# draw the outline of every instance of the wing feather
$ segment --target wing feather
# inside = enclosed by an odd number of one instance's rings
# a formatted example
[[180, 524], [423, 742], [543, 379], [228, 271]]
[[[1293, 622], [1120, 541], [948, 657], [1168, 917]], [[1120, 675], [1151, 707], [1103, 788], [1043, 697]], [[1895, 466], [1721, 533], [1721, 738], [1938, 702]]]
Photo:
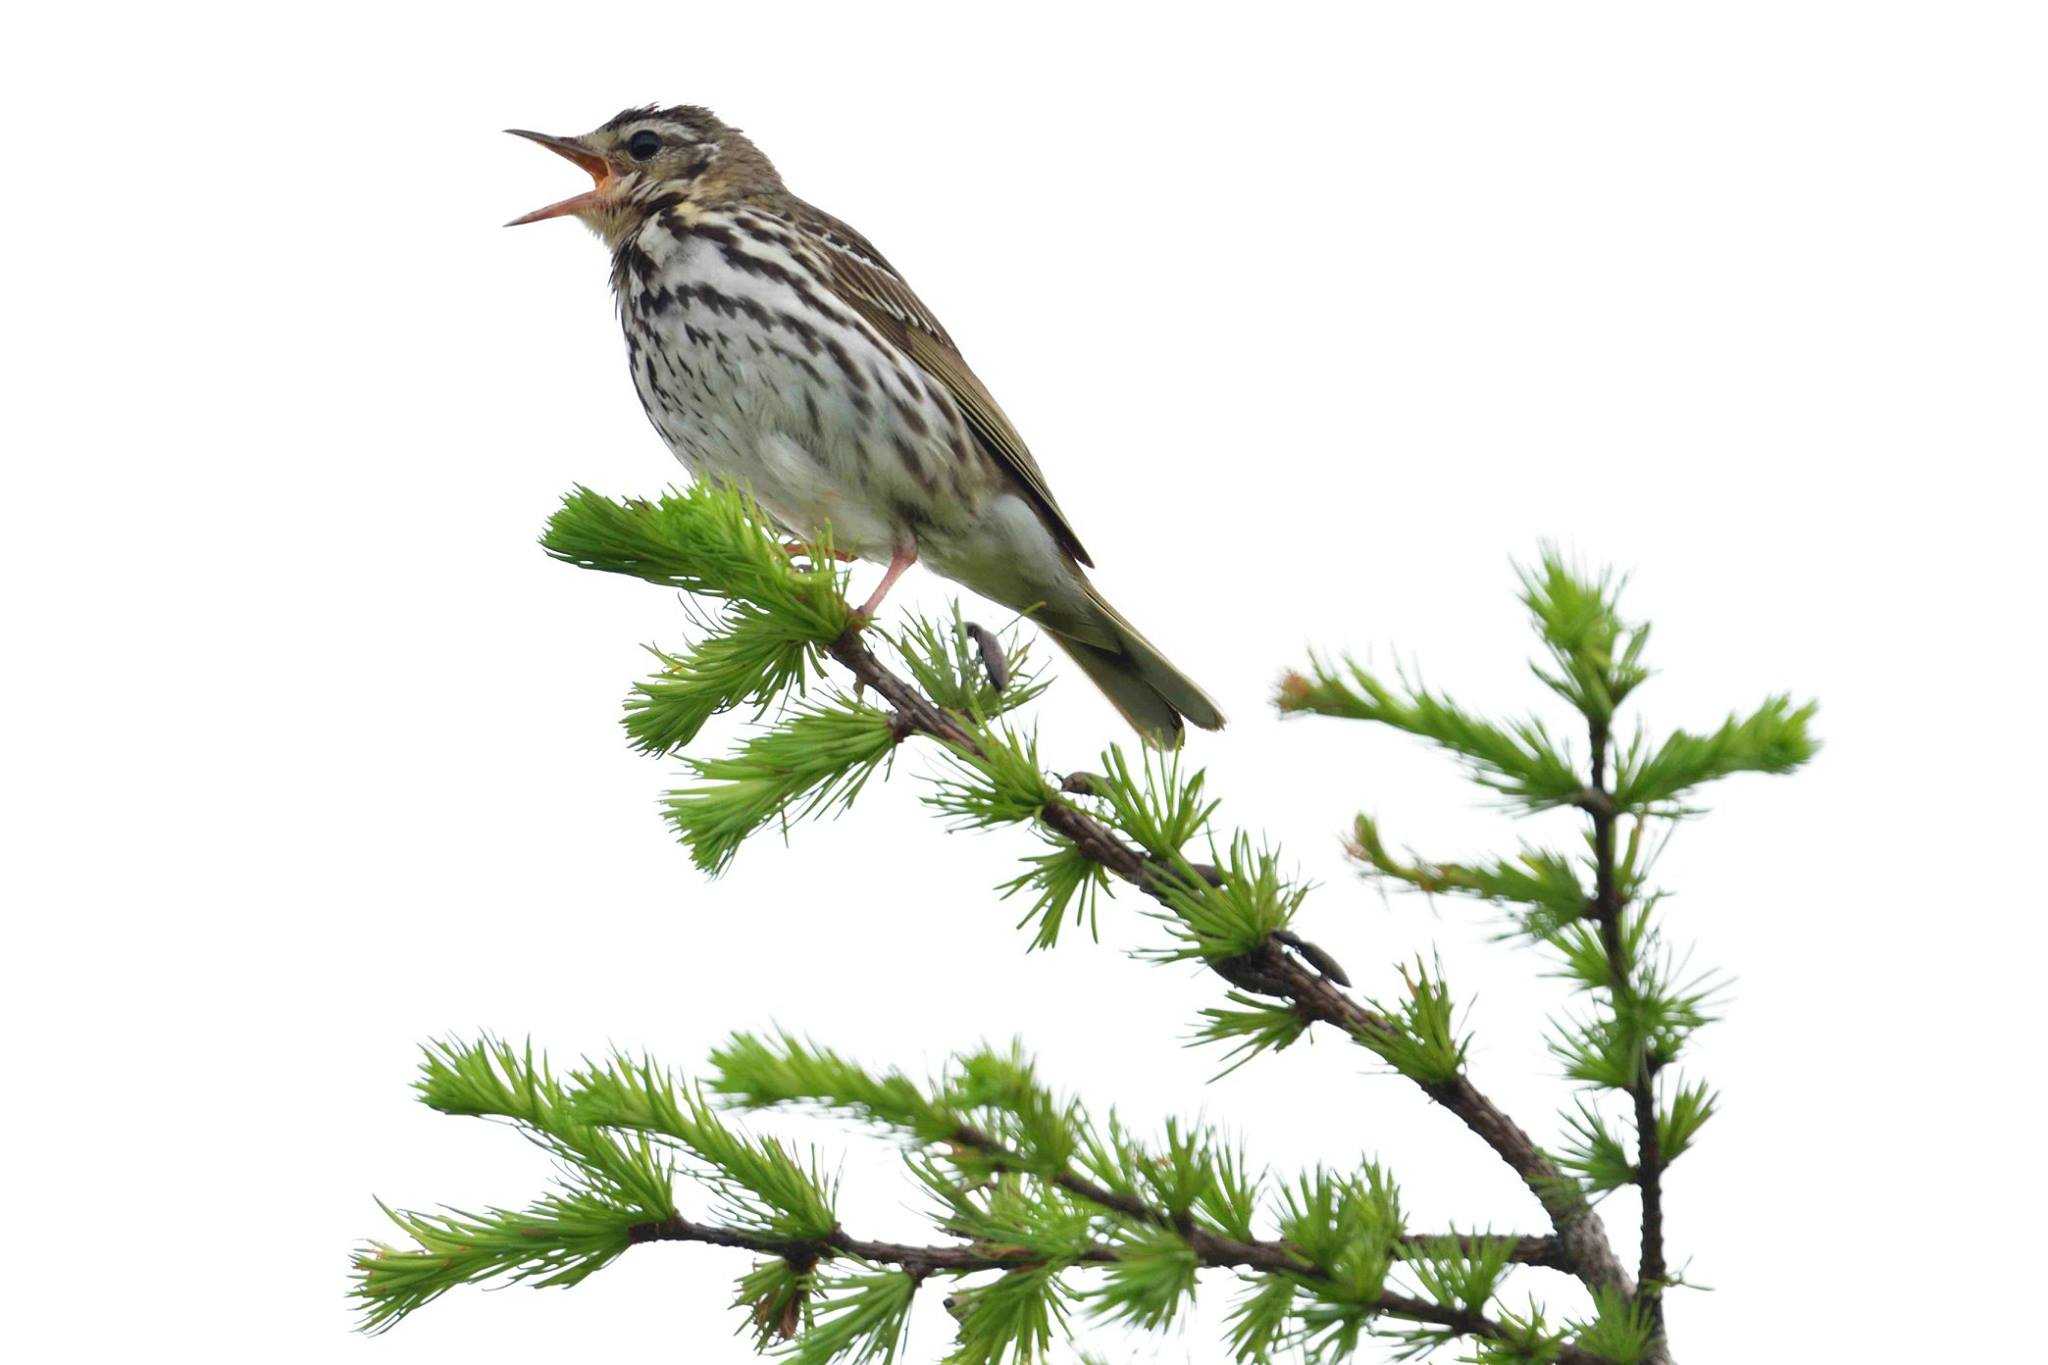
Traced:
[[1042, 471], [1016, 429], [958, 351], [950, 336], [906, 283], [864, 237], [840, 221], [806, 204], [801, 206], [799, 222], [823, 255], [831, 291], [945, 388], [984, 450], [1020, 484], [1064, 549], [1083, 565], [1094, 564], [1053, 496]]

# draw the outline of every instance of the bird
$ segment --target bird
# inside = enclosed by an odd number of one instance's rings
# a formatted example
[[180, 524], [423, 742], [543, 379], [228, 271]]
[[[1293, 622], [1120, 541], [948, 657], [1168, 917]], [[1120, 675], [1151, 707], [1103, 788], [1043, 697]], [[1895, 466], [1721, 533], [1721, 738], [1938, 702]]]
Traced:
[[1102, 597], [1087, 575], [1094, 562], [1057, 502], [1035, 457], [939, 321], [867, 237], [792, 193], [768, 158], [747, 136], [699, 105], [624, 109], [591, 132], [570, 137], [507, 129], [575, 163], [593, 178], [594, 188], [513, 219], [510, 226], [574, 217], [595, 232], [611, 252], [611, 279], [635, 388], [648, 418], [691, 476], [741, 485], [794, 541], [886, 567], [859, 617], [871, 621], [902, 573], [917, 563], [987, 599], [1026, 614], [1068, 654], [1147, 743], [1170, 748], [1182, 743], [1184, 722], [1211, 731], [1225, 724], [1218, 706]]

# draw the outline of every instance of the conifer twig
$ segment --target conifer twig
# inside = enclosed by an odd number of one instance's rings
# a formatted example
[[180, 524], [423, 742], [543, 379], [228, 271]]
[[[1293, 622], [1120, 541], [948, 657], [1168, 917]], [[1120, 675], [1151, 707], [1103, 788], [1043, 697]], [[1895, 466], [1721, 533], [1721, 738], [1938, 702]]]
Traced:
[[[1666, 1273], [1663, 1247], [1662, 1170], [1656, 1099], [1655, 1062], [1644, 1048], [1628, 1087], [1638, 1139], [1635, 1179], [1641, 1194], [1641, 1247], [1638, 1277], [1639, 1300], [1647, 1311], [1656, 1348], [1661, 1352], [1665, 1335], [1662, 1289]], [[1611, 739], [1608, 722], [1599, 715], [1589, 719], [1591, 785], [1584, 803], [1592, 824], [1595, 883], [1593, 904], [1617, 1009], [1632, 995], [1627, 954], [1622, 939], [1625, 902], [1616, 873], [1616, 807], [1606, 780]]]
[[[1107, 1210], [1188, 1236], [1192, 1230], [1217, 1248], [1244, 1252], [1245, 1259], [1227, 1262], [1271, 1270], [1301, 1271], [1301, 1263], [1279, 1242], [1220, 1238], [1188, 1227], [1185, 1222], [1136, 1198], [1112, 1191], [1069, 1168], [1052, 1175], [1050, 1182], [1071, 1194]], [[1515, 1238], [1507, 1259], [1514, 1263], [1564, 1269], [1560, 1245], [1555, 1238], [1523, 1236]], [[956, 1129], [952, 1140], [1009, 1169], [1025, 1169], [1014, 1153], [972, 1127]], [[1408, 1234], [1399, 1240], [1409, 1250], [1418, 1251], [1452, 1241], [1468, 1249], [1480, 1242], [1500, 1242], [1500, 1237], [1461, 1236], [1454, 1234]]]
[[[1632, 1295], [1635, 1285], [1615, 1255], [1600, 1218], [1577, 1187], [1523, 1129], [1461, 1074], [1445, 1082], [1416, 1082], [1479, 1137], [1520, 1177], [1542, 1204], [1556, 1231], [1555, 1263], [1593, 1288], [1612, 1288]], [[1270, 940], [1251, 953], [1209, 965], [1235, 986], [1288, 1000], [1305, 1017], [1357, 1037], [1398, 1035], [1391, 1020], [1359, 1003], [1325, 976]], [[981, 754], [981, 745], [956, 719], [881, 662], [866, 644], [857, 628], [849, 628], [824, 650], [862, 685], [894, 707], [893, 728], [898, 735], [922, 734], [971, 754]], [[1149, 895], [1165, 901], [1164, 871], [1087, 812], [1062, 799], [1047, 801], [1039, 818], [1090, 860]]]
[[[818, 1239], [784, 1239], [742, 1228], [701, 1223], [679, 1215], [632, 1226], [628, 1236], [631, 1243], [688, 1242], [745, 1250], [780, 1258], [804, 1269], [840, 1256], [899, 1268], [918, 1280], [935, 1273], [952, 1275], [1036, 1268], [1044, 1259], [1023, 1248], [999, 1248], [966, 1243], [916, 1245], [858, 1239], [840, 1230]], [[1315, 1279], [1315, 1269], [1276, 1242], [1236, 1242], [1195, 1228], [1186, 1240], [1203, 1269], [1243, 1268]], [[1374, 1310], [1381, 1315], [1443, 1327], [1458, 1334], [1487, 1339], [1505, 1339], [1502, 1324], [1482, 1314], [1454, 1310], [1410, 1295], [1383, 1291]], [[1061, 1258], [1074, 1264], [1109, 1265], [1125, 1258], [1116, 1246], [1099, 1243]], [[1568, 1346], [1555, 1358], [1562, 1365], [1597, 1365], [1598, 1358]]]

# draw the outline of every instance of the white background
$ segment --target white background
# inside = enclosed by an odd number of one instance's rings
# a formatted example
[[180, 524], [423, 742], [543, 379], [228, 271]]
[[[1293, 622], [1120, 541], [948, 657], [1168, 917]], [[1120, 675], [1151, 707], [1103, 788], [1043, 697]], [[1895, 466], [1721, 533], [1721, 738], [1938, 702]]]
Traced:
[[[1365, 806], [1403, 843], [1449, 858], [1561, 833], [1480, 806], [1443, 759], [1353, 725], [1276, 720], [1270, 684], [1312, 644], [1413, 660], [1474, 706], [1540, 707], [1509, 567], [1546, 537], [1633, 573], [1628, 608], [1655, 621], [1652, 722], [1701, 726], [1776, 689], [1820, 698], [1825, 753], [1803, 777], [1729, 783], [1664, 863], [1672, 928], [1737, 984], [1696, 1059], [1726, 1108], [1669, 1180], [1671, 1245], [1703, 1292], [1672, 1301], [1682, 1360], [2013, 1358], [2039, 1223], [2039, 559], [2044, 350], [2043, 31], [2033, 6], [1842, 4], [1107, 7], [564, 5], [36, 8], [11, 19], [6, 66], [5, 822], [9, 1341], [33, 1358], [351, 1361], [746, 1358], [725, 1303], [741, 1258], [701, 1248], [642, 1249], [575, 1292], [457, 1293], [374, 1342], [350, 1335], [345, 1254], [397, 1205], [521, 1203], [542, 1188], [543, 1163], [509, 1134], [411, 1103], [415, 1043], [454, 1030], [527, 1035], [565, 1059], [615, 1043], [689, 1065], [732, 1028], [780, 1024], [914, 1070], [977, 1040], [1028, 1036], [1050, 1079], [1143, 1122], [1204, 1110], [1281, 1169], [1381, 1155], [1400, 1173], [1416, 1223], [1537, 1231], [1535, 1205], [1468, 1133], [1328, 1038], [1205, 1086], [1218, 1059], [1177, 1045], [1219, 984], [1124, 955], [1158, 936], [1126, 898], [1094, 945], [1029, 956], [991, 892], [1027, 839], [948, 834], [916, 805], [922, 753], [842, 822], [751, 845], [722, 882], [699, 877], [655, 815], [674, 766], [629, 755], [616, 716], [648, 643], [683, 638], [671, 595], [551, 564], [533, 540], [566, 486], [650, 493], [679, 476], [631, 397], [598, 245], [573, 224], [496, 225], [579, 187], [578, 172], [497, 129], [580, 130], [642, 100], [706, 102], [757, 137], [799, 192], [863, 228], [905, 270], [1029, 437], [1118, 602], [1224, 703], [1233, 727], [1191, 743], [1235, 822], [1281, 841], [1318, 889], [1301, 921], [1374, 993], [1431, 941], [1471, 1004], [1476, 1080], [1546, 1138], [1562, 1098], [1539, 1028], [1560, 992], [1468, 906], [1385, 901], [1344, 866], [1336, 835]], [[819, 1132], [845, 1158], [847, 1222], [868, 1236], [915, 1236], [908, 1188], [873, 1141]], [[1078, 679], [1040, 708], [1048, 762], [1085, 767], [1118, 725]], [[1214, 1362], [1218, 1280], [1195, 1327], [1159, 1342], [1106, 1338], [1111, 1359]], [[925, 1307], [913, 1358], [943, 1354], [944, 1317]], [[946, 586], [919, 573], [898, 601], [942, 604]]]

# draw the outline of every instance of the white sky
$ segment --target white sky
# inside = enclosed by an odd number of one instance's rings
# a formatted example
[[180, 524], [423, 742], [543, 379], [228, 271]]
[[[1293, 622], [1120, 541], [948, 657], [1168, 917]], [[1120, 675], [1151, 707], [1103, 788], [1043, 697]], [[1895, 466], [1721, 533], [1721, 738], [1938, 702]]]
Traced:
[[[873, 236], [935, 308], [1031, 442], [1119, 604], [1220, 700], [1235, 724], [1191, 743], [1234, 822], [1280, 841], [1319, 888], [1300, 922], [1374, 992], [1432, 941], [1472, 1010], [1475, 1079], [1545, 1138], [1562, 1100], [1539, 1030], [1559, 991], [1465, 906], [1384, 901], [1347, 871], [1335, 835], [1363, 806], [1400, 842], [1450, 858], [1557, 833], [1478, 806], [1446, 762], [1392, 736], [1270, 714], [1270, 683], [1312, 645], [1422, 661], [1430, 679], [1481, 708], [1540, 706], [1508, 563], [1547, 537], [1634, 574], [1628, 608], [1655, 621], [1651, 723], [1704, 725], [1777, 689], [1820, 698], [1825, 754], [1804, 777], [1729, 783], [1664, 863], [1672, 931], [1737, 980], [1727, 1019], [1697, 1050], [1726, 1107], [1669, 1181], [1671, 1247], [1707, 1293], [1672, 1301], [1681, 1360], [2012, 1358], [2039, 1224], [2040, 472], [2048, 279], [2043, 21], [2024, 4], [1119, 7], [1115, 6], [77, 6], [16, 15], [0, 95], [8, 129], [6, 670], [6, 1018], [14, 1080], [8, 1334], [34, 1358], [349, 1361], [746, 1358], [725, 1305], [744, 1258], [703, 1248], [644, 1248], [574, 1292], [457, 1293], [373, 1343], [349, 1335], [344, 1257], [393, 1204], [520, 1204], [542, 1189], [543, 1165], [510, 1134], [411, 1103], [415, 1043], [454, 1030], [528, 1035], [564, 1059], [614, 1043], [690, 1066], [731, 1028], [787, 1025], [879, 1063], [922, 1069], [955, 1047], [1025, 1035], [1053, 1081], [1142, 1122], [1202, 1110], [1279, 1168], [1385, 1158], [1418, 1222], [1539, 1231], [1534, 1203], [1455, 1123], [1330, 1039], [1205, 1085], [1217, 1059], [1177, 1045], [1219, 983], [1126, 957], [1158, 936], [1126, 896], [1099, 946], [1029, 956], [992, 892], [1027, 839], [949, 834], [917, 807], [922, 752], [841, 822], [750, 846], [722, 882], [697, 876], [655, 815], [675, 766], [629, 755], [616, 716], [648, 643], [684, 638], [670, 595], [550, 564], [532, 543], [562, 489], [651, 492], [680, 476], [632, 399], [598, 245], [573, 225], [496, 226], [576, 187], [577, 172], [497, 129], [584, 130], [630, 102], [703, 101], [754, 134], [797, 190]], [[908, 1186], [873, 1141], [821, 1132], [846, 1157], [846, 1222], [865, 1236], [916, 1236]], [[1050, 764], [1089, 767], [1116, 720], [1071, 676], [1039, 710]], [[1161, 1343], [1104, 1338], [1111, 1359], [1212, 1362], [1220, 1279], [1192, 1328]], [[913, 1359], [942, 1355], [943, 1316], [925, 1307]], [[939, 606], [947, 587], [917, 573], [897, 601]]]

